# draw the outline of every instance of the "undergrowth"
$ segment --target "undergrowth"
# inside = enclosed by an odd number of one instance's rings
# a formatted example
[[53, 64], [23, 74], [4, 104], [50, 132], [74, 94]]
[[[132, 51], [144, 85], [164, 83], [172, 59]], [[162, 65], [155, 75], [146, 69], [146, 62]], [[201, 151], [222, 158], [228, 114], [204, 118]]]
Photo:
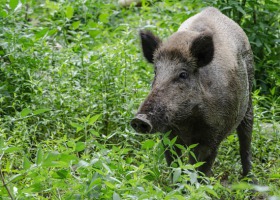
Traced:
[[[264, 86], [256, 82], [254, 94], [255, 122], [253, 136], [253, 169], [249, 177], [242, 179], [240, 174], [241, 170], [237, 136], [233, 134], [222, 143], [213, 169], [214, 173], [213, 177], [204, 177], [195, 170], [201, 163], [194, 165], [187, 164], [187, 156], [182, 157], [179, 166], [167, 167], [164, 157], [164, 149], [159, 135], [139, 135], [130, 128], [129, 123], [138, 106], [148, 93], [153, 76], [153, 70], [143, 59], [139, 48], [138, 30], [145, 28], [150, 29], [165, 38], [176, 30], [184, 20], [198, 12], [200, 8], [211, 4], [207, 2], [197, 1], [143, 1], [142, 7], [121, 8], [116, 1], [87, 0], [69, 1], [2, 0], [0, 7], [0, 161], [1, 172], [0, 199], [179, 199], [280, 199], [280, 174], [279, 95], [277, 85], [280, 79], [276, 72], [267, 71], [265, 75], [269, 83]], [[225, 11], [240, 9], [236, 3], [230, 8], [218, 1], [212, 4], [220, 8], [224, 6]], [[279, 60], [273, 61], [273, 51], [265, 55], [271, 59], [266, 65], [273, 66], [279, 64]], [[173, 147], [174, 142], [164, 138], [165, 145]], [[277, 46], [266, 46], [266, 50], [277, 50]], [[246, 24], [245, 18], [250, 16], [244, 14], [240, 23]], [[190, 147], [184, 150], [185, 156], [194, 147]], [[271, 1], [269, 6], [277, 6], [276, 1]], [[202, 178], [203, 184], [197, 181]], [[252, 41], [257, 38], [249, 37]]]

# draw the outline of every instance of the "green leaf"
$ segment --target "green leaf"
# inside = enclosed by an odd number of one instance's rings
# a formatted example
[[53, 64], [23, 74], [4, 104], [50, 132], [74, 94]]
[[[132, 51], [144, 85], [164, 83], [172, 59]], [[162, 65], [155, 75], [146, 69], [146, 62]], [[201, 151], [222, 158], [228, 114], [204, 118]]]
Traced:
[[23, 163], [23, 169], [26, 170], [30, 168], [32, 164], [26, 156], [24, 156]]
[[8, 14], [6, 10], [2, 9], [0, 11], [0, 16], [4, 18], [8, 16]]
[[197, 168], [203, 165], [205, 162], [198, 162], [193, 165], [196, 169]]
[[30, 109], [26, 108], [24, 108], [21, 112], [21, 114], [20, 112], [21, 117], [25, 117], [26, 116], [32, 112]]
[[83, 122], [88, 122], [90, 118], [90, 114], [89, 116], [88, 114], [86, 118], [84, 118]]
[[98, 114], [94, 116], [89, 119], [88, 123], [89, 125], [93, 125], [93, 123], [97, 121], [97, 119], [102, 115]]
[[145, 150], [150, 149], [155, 145], [155, 141], [151, 140], [147, 140], [143, 142], [142, 145], [142, 149], [147, 149]]
[[170, 197], [164, 199], [166, 199], [170, 200], [168, 199], [173, 200], [173, 199], [180, 200], [186, 200], [186, 197], [185, 197], [181, 195], [177, 195], [179, 194], [175, 195], [171, 193], [173, 195], [170, 195]]
[[86, 147], [84, 142], [78, 142], [77, 144], [76, 142], [75, 151], [75, 152], [79, 152], [84, 150], [85, 148]]
[[25, 193], [36, 192], [40, 192], [44, 190], [44, 186], [43, 183], [36, 183], [27, 188], [23, 189], [24, 194]]
[[79, 26], [80, 25], [80, 21], [75, 21], [77, 22], [73, 22], [71, 26], [72, 26], [72, 29], [76, 30]]
[[6, 153], [12, 153], [17, 152], [21, 150], [21, 148], [12, 146], [12, 147], [5, 148], [4, 151]]
[[101, 15], [100, 13], [99, 20], [104, 23], [108, 23], [109, 21], [109, 16], [108, 12], [103, 12]]
[[163, 137], [163, 143], [164, 145], [168, 145], [169, 147], [170, 143], [170, 139], [166, 137]]
[[277, 179], [280, 179], [280, 174], [271, 174], [270, 177], [271, 178], [275, 179], [273, 178]]
[[174, 145], [177, 139], [177, 136], [173, 138], [170, 142], [171, 145]]
[[77, 165], [78, 169], [80, 167], [87, 167], [91, 165], [87, 162], [82, 160], [80, 160]]
[[74, 148], [75, 146], [75, 142], [73, 141], [68, 141], [67, 144], [68, 147], [70, 147]]
[[48, 33], [49, 29], [50, 28], [45, 28], [41, 30], [35, 34], [36, 39], [41, 39], [42, 38]]
[[240, 183], [233, 185], [232, 186], [232, 190], [242, 190], [253, 189], [253, 186], [249, 184], [244, 182], [240, 182]]
[[42, 164], [42, 166], [47, 167], [47, 168], [50, 167], [62, 168], [66, 168], [69, 167], [67, 163], [59, 161], [55, 161], [48, 159], [49, 160], [45, 160]]
[[7, 181], [10, 182], [17, 182], [25, 177], [23, 174], [17, 174], [13, 176]]
[[53, 161], [57, 160], [60, 156], [60, 154], [58, 152], [54, 151], [50, 152], [48, 152], [45, 157], [44, 162], [47, 161]]
[[270, 89], [270, 94], [273, 96], [275, 93], [276, 87], [272, 87], [274, 88]]
[[87, 27], [89, 30], [94, 29], [100, 28], [98, 23], [91, 20], [89, 20], [88, 24], [87, 22]]
[[54, 29], [50, 30], [47, 32], [48, 36], [51, 36], [58, 32], [58, 30], [57, 29]]
[[60, 161], [61, 161], [68, 164], [69, 165], [75, 163], [79, 160], [76, 155], [71, 154], [67, 153], [63, 153], [59, 156], [62, 156], [60, 157]]
[[121, 200], [121, 198], [119, 194], [115, 192], [113, 194], [113, 200]]
[[76, 130], [77, 133], [84, 129], [84, 126], [80, 124], [76, 123], [71, 123], [71, 127], [72, 126], [77, 129]]
[[91, 130], [93, 129], [89, 130], [90, 133], [97, 137], [101, 136], [100, 135], [96, 130]]
[[4, 148], [5, 143], [4, 142], [4, 138], [2, 137], [0, 137], [0, 149]]
[[12, 10], [16, 10], [14, 9], [18, 6], [19, 0], [10, 0], [10, 1], [9, 5]]
[[220, 199], [220, 198], [216, 192], [214, 191], [215, 190], [210, 188], [206, 186], [202, 188], [208, 193], [212, 195], [218, 199]]
[[193, 184], [197, 182], [197, 174], [194, 172], [193, 172], [189, 174], [191, 184]]
[[69, 173], [69, 171], [65, 169], [61, 169], [57, 171], [52, 175], [53, 178], [60, 179], [66, 179]]
[[47, 167], [58, 167], [62, 168], [69, 167], [69, 164], [67, 162], [61, 161], [61, 154], [59, 152], [53, 151], [52, 152], [48, 152], [48, 153], [42, 163], [42, 166]]
[[76, 123], [71, 123], [71, 126], [76, 128], [76, 131], [77, 133], [83, 129], [84, 129], [84, 126], [80, 124]]
[[100, 34], [101, 34], [101, 31], [97, 29], [92, 29], [88, 31], [89, 35], [93, 38], [94, 38]]
[[237, 5], [235, 5], [238, 11], [242, 13], [244, 15], [246, 15], [246, 13], [243, 9], [243, 8]]
[[33, 112], [34, 115], [36, 115], [44, 113], [50, 111], [50, 109], [46, 108], [42, 108], [44, 109], [38, 109], [34, 111]]
[[175, 146], [182, 150], [185, 150], [186, 149], [183, 145], [179, 144], [175, 144]]
[[73, 7], [72, 6], [68, 6], [67, 8], [66, 6], [66, 13], [65, 13], [67, 18], [70, 19], [73, 17], [74, 11]]
[[188, 147], [190, 149], [191, 149], [195, 148], [198, 144], [193, 144]]
[[226, 6], [228, 7], [224, 7], [220, 9], [220, 11], [231, 10], [233, 8], [230, 6]]
[[43, 157], [43, 152], [41, 148], [39, 147], [36, 154], [36, 165], [40, 165], [42, 163]]
[[191, 151], [189, 152], [192, 157], [196, 160], [197, 160], [195, 154]]
[[108, 181], [104, 181], [105, 185], [111, 189], [114, 189], [115, 187], [113, 183], [112, 185], [112, 183]]
[[93, 188], [98, 185], [101, 185], [102, 181], [102, 179], [100, 178], [93, 178], [91, 184], [90, 182], [89, 188]]
[[173, 174], [173, 181], [172, 179], [173, 183], [176, 183], [181, 175], [181, 168], [175, 168]]

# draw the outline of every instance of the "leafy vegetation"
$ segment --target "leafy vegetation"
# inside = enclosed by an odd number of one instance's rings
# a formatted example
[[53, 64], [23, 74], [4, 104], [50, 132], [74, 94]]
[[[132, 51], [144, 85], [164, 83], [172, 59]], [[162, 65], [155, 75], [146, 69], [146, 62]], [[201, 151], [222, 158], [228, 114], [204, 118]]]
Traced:
[[[277, 0], [261, 1], [176, 1], [142, 1], [142, 7], [121, 8], [114, 0], [84, 0], [70, 1], [2, 0], [0, 6], [0, 166], [1, 172], [0, 199], [172, 199], [280, 199], [280, 173], [279, 92], [280, 77], [279, 72], [279, 4]], [[144, 28], [148, 28], [165, 38], [176, 30], [183, 21], [207, 5], [216, 6], [243, 26], [251, 41], [256, 63], [256, 79], [254, 95], [255, 123], [253, 138], [253, 170], [250, 177], [242, 179], [240, 175], [241, 167], [238, 151], [238, 141], [235, 134], [231, 135], [221, 146], [214, 168], [214, 177], [202, 177], [204, 184], [199, 183], [196, 179], [202, 175], [196, 173], [195, 169], [200, 163], [193, 166], [186, 164], [186, 158], [179, 162], [179, 166], [167, 167], [163, 156], [164, 148], [158, 135], [138, 135], [130, 128], [129, 123], [138, 106], [148, 93], [153, 76], [152, 69], [143, 59], [139, 47], [138, 30]], [[175, 141], [170, 141], [164, 137], [163, 142], [171, 147]], [[192, 145], [185, 152], [191, 152]], [[172, 181], [170, 174], [173, 170]]]

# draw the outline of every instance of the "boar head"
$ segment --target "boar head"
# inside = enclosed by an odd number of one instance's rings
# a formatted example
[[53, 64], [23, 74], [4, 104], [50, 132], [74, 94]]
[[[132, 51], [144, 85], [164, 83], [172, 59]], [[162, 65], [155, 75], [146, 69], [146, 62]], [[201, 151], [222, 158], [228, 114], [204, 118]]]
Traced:
[[212, 60], [214, 55], [214, 45], [211, 32], [206, 30], [201, 32], [185, 31], [176, 32], [167, 39], [164, 43], [150, 31], [140, 31], [140, 35], [143, 53], [146, 60], [154, 65], [155, 76], [152, 84], [152, 88], [148, 96], [139, 108], [135, 118], [131, 121], [131, 125], [137, 132], [144, 133], [166, 132], [171, 130], [180, 133], [186, 134], [190, 132], [195, 121], [201, 121], [203, 109], [203, 99], [205, 83], [205, 79], [208, 74], [200, 69], [205, 68]]

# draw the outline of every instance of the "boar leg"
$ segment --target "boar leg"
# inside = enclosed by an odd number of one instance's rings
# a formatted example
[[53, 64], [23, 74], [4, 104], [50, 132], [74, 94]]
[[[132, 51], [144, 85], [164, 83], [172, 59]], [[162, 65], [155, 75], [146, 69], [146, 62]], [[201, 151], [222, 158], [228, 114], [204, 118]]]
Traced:
[[195, 153], [196, 159], [191, 155], [189, 155], [189, 160], [190, 164], [194, 164], [197, 162], [205, 162], [203, 165], [198, 168], [198, 172], [199, 171], [203, 173], [207, 176], [210, 176], [212, 172], [211, 171], [212, 166], [217, 155], [217, 148], [210, 148], [209, 146], [200, 144], [198, 146], [197, 145], [193, 151], [194, 155]]
[[237, 133], [239, 138], [240, 150], [241, 159], [243, 171], [243, 176], [246, 176], [250, 170], [251, 168], [251, 139], [252, 135], [253, 119], [253, 113], [252, 102], [250, 98], [249, 106], [248, 109], [244, 118], [240, 124], [237, 128]]

